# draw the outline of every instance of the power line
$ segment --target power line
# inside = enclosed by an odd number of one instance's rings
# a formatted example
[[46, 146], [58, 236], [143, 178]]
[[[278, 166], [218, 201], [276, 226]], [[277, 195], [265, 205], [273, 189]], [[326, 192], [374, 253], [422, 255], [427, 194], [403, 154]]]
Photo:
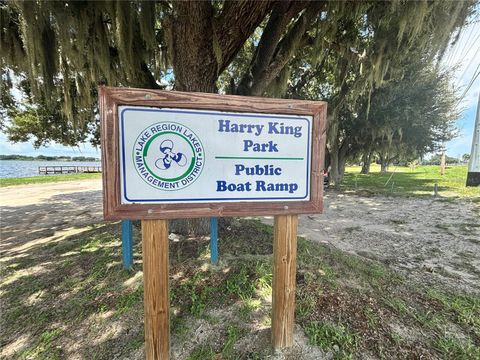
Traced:
[[[472, 45], [467, 47], [468, 43], [469, 42], [466, 42], [464, 48], [460, 54], [460, 59], [461, 59], [467, 55], [469, 51], [475, 43], [479, 40], [480, 36], [480, 30], [479, 33], [475, 39], [473, 40]], [[469, 34], [471, 35], [473, 32], [473, 31]], [[466, 48], [466, 51], [463, 51], [465, 50]]]
[[[447, 66], [451, 66], [451, 64], [450, 64], [453, 59], [455, 59], [455, 56], [458, 50], [459, 46], [460, 37], [459, 38], [450, 48], [449, 51], [447, 58], [445, 62]], [[458, 35], [460, 36], [462, 35]]]
[[474, 72], [474, 74], [472, 78], [467, 86], [464, 91], [459, 100], [459, 101], [463, 100], [464, 97], [470, 89], [473, 84], [478, 76], [480, 75], [480, 70], [479, 72], [480, 66], [480, 64], [479, 64]]
[[[460, 53], [460, 58], [462, 58], [468, 53], [468, 49], [466, 53], [465, 50], [469, 48], [468, 46], [471, 36], [475, 33], [475, 29], [474, 27], [477, 22], [478, 22], [477, 19], [478, 17], [479, 19], [480, 13], [479, 13], [475, 15], [472, 20], [467, 26], [468, 29], [469, 27], [471, 31], [470, 31], [467, 39], [464, 44], [464, 46], [461, 52]], [[479, 35], [473, 42], [474, 45], [480, 36], [480, 32]]]
[[470, 67], [470, 66], [476, 58], [477, 53], [479, 53], [480, 49], [480, 47], [479, 47], [468, 64], [464, 69], [464, 70], [460, 78], [458, 79], [461, 79], [465, 76], [467, 72]]
[[[452, 61], [450, 60], [456, 59], [459, 48], [460, 50], [460, 45], [459, 45], [461, 41], [462, 33], [465, 34], [466, 31], [469, 30], [468, 37], [464, 43], [462, 50], [461, 49], [460, 54], [464, 53], [464, 52], [468, 45], [470, 40], [471, 35], [475, 32], [473, 27], [471, 27], [475, 25], [480, 14], [476, 14], [466, 26], [459, 29], [457, 36], [458, 36], [457, 41], [456, 40], [453, 47], [452, 47], [447, 60], [446, 62], [447, 66], [451, 66], [450, 62]], [[459, 57], [462, 58], [462, 56]]]
[[467, 44], [469, 44], [470, 39], [473, 33], [474, 33], [473, 28], [469, 33], [467, 40], [465, 42], [464, 47], [460, 53], [460, 58], [461, 58], [465, 55], [464, 52], [466, 48], [467, 50]]

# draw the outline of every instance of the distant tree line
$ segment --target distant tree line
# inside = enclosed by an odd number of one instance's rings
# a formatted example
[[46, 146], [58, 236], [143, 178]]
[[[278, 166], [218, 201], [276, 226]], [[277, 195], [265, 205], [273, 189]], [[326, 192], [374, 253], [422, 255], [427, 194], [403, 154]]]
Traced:
[[33, 156], [29, 156], [14, 154], [12, 155], [0, 155], [0, 160], [33, 160], [56, 161], [71, 161], [88, 162], [92, 162], [99, 161], [99, 159], [94, 157], [76, 156], [77, 157], [65, 156], [47, 156], [43, 155]]
[[[441, 162], [441, 154], [436, 154], [428, 158], [424, 159], [419, 158], [415, 159], [401, 157], [397, 158], [388, 165], [404, 167], [421, 165], [432, 166], [440, 166]], [[469, 159], [469, 154], [464, 154], [458, 158], [445, 155], [445, 160], [446, 164], [454, 165], [458, 165], [467, 164]], [[371, 157], [370, 162], [366, 165], [375, 164], [380, 165], [382, 169], [382, 159], [380, 155], [375, 153]], [[347, 161], [347, 166], [360, 166], [364, 167], [365, 165], [361, 158], [357, 159], [354, 161]], [[382, 170], [387, 171], [386, 168]]]
[[[436, 154], [429, 159], [422, 162], [423, 165], [440, 165], [441, 161], [441, 156], [440, 154]], [[465, 162], [465, 160], [452, 157], [451, 157], [447, 155], [445, 157], [445, 163], [448, 164], [461, 164]]]

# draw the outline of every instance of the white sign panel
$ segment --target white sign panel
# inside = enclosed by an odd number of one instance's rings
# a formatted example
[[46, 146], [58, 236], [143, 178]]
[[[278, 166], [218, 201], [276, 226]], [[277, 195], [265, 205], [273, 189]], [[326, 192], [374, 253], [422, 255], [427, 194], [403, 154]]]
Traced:
[[213, 203], [239, 201], [253, 202], [264, 201], [310, 201], [310, 186], [312, 130], [312, 116], [226, 112], [222, 111], [119, 106], [118, 111], [120, 149], [121, 204], [141, 203], [150, 204], [209, 202]]

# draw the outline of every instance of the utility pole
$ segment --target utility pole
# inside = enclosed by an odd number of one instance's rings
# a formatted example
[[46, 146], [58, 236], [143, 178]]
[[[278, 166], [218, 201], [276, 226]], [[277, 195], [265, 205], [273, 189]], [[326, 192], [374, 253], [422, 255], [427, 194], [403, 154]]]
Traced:
[[440, 170], [440, 174], [442, 177], [445, 173], [445, 165], [446, 167], [445, 160], [445, 152], [446, 148], [444, 143], [442, 146], [441, 155]]
[[472, 145], [469, 163], [468, 169], [468, 173], [466, 182], [466, 186], [480, 186], [480, 92], [479, 94], [474, 131], [473, 136]]

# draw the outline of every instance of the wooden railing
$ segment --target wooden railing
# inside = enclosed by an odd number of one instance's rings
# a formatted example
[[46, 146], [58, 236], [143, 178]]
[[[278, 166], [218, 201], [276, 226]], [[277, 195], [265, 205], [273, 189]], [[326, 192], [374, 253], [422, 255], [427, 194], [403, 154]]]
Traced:
[[101, 166], [39, 166], [38, 169], [39, 174], [61, 174], [82, 173], [100, 173], [102, 170]]

